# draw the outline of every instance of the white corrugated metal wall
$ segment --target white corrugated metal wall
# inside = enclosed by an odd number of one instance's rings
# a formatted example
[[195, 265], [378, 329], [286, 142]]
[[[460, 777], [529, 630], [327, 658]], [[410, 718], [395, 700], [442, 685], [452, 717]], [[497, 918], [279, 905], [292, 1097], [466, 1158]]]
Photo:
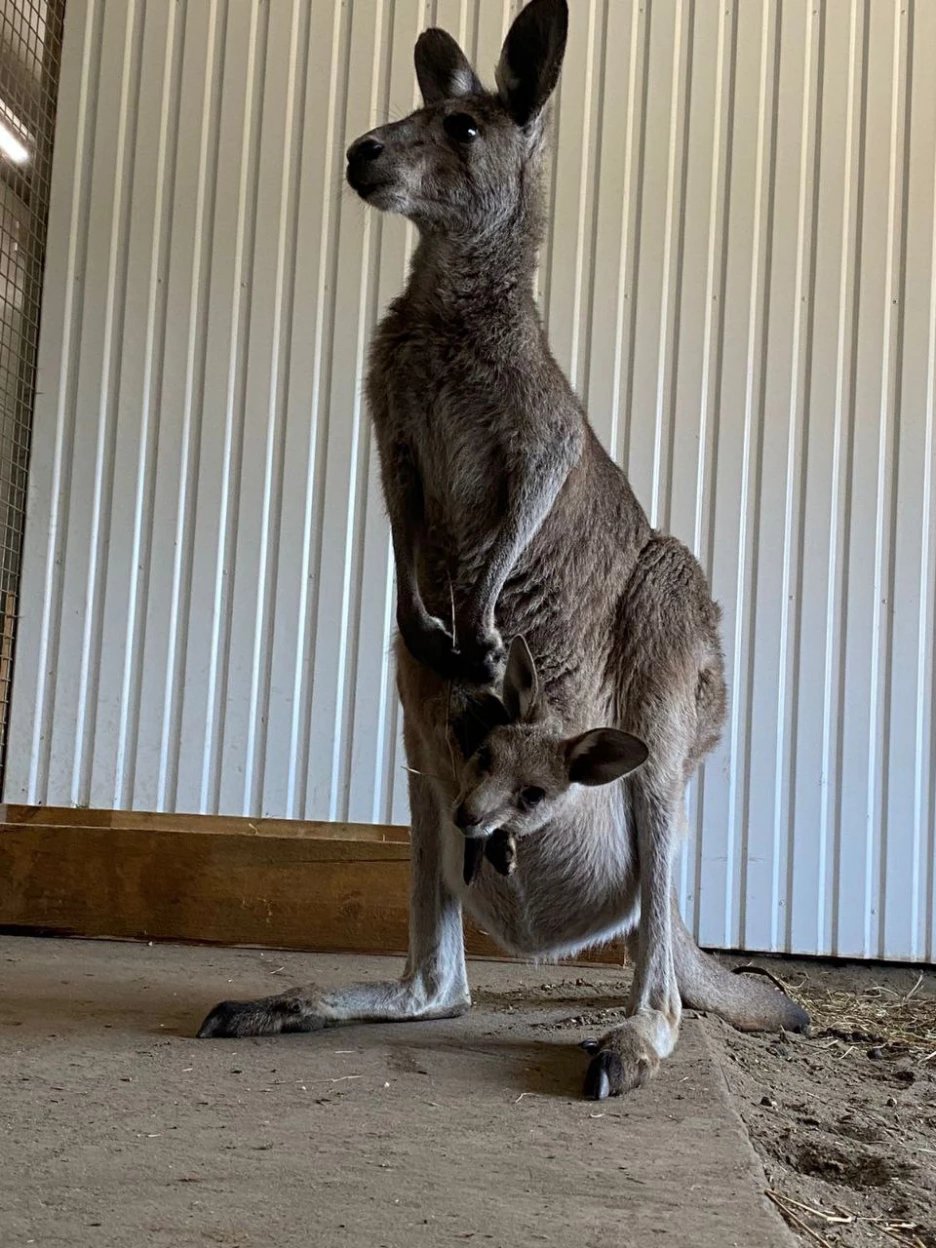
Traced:
[[[573, 0], [570, 45], [559, 96], [551, 230], [540, 285], [553, 346], [656, 522], [680, 534], [700, 555], [722, 604], [734, 716], [723, 743], [692, 792], [693, 839], [682, 866], [683, 903], [700, 939], [712, 945], [921, 959], [934, 957], [934, 391], [936, 387], [936, 4], [917, 0]], [[413, 39], [434, 20], [459, 36], [489, 80], [513, 3], [490, 0], [68, 0], [7, 801], [404, 822], [405, 788], [388, 643], [392, 614], [392, 565], [359, 380], [377, 310], [402, 284], [411, 241], [401, 221], [379, 219], [342, 189], [343, 149], [353, 136], [414, 104]]]

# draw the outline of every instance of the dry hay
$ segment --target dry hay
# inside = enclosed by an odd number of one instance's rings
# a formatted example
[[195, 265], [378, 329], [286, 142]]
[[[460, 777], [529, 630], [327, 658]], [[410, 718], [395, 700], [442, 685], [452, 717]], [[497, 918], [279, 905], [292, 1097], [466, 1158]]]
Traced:
[[883, 1050], [871, 1056], [907, 1056], [919, 1062], [936, 1062], [936, 998], [925, 990], [921, 992], [924, 981], [922, 972], [909, 992], [900, 993], [885, 985], [872, 985], [860, 991], [831, 990], [811, 981], [808, 976], [796, 985], [784, 981], [759, 967], [738, 967], [739, 972], [764, 974], [804, 1007], [811, 1015], [810, 1035], [814, 1038], [828, 1038], [835, 1044], [852, 1048], [869, 1045]]
[[779, 1210], [789, 1224], [821, 1248], [834, 1248], [834, 1244], [804, 1218], [807, 1217], [825, 1227], [851, 1225], [861, 1222], [876, 1229], [895, 1242], [910, 1248], [926, 1248], [926, 1244], [917, 1234], [918, 1226], [914, 1223], [891, 1218], [867, 1216], [836, 1207], [832, 1212], [799, 1201], [772, 1190], [767, 1190], [765, 1194]]
[[[811, 1025], [804, 1055], [815, 1045], [809, 1068], [825, 1073], [838, 1089], [857, 1086], [855, 1080], [874, 1073], [871, 1068], [846, 1070], [855, 1060], [896, 1059], [889, 1067], [875, 1072], [885, 1078], [884, 1091], [890, 1090], [893, 1081], [910, 1084], [923, 1075], [923, 1063], [936, 1072], [936, 995], [933, 977], [920, 973], [908, 991], [891, 986], [904, 976], [891, 974], [886, 982], [871, 982], [873, 967], [862, 968], [848, 979], [831, 974], [832, 987], [824, 985], [825, 973], [791, 973], [785, 982], [768, 970], [740, 966], [737, 970], [764, 975], [811, 1013]], [[936, 1248], [936, 1237], [917, 1194], [924, 1189], [930, 1164], [914, 1157], [912, 1169], [922, 1166], [909, 1189], [851, 1183], [862, 1199], [850, 1200], [836, 1175], [803, 1169], [793, 1149], [783, 1149], [776, 1178], [782, 1181], [765, 1193], [808, 1248], [836, 1248], [845, 1243], [911, 1248]], [[921, 1109], [907, 1110], [909, 1129], [868, 1109], [857, 1121], [882, 1128], [883, 1156], [893, 1165], [892, 1150], [898, 1150], [901, 1167], [916, 1152], [930, 1154], [933, 1149], [912, 1147], [923, 1122]], [[826, 1138], [817, 1140], [817, 1155], [836, 1159]], [[794, 1132], [799, 1124], [823, 1126], [817, 1119], [786, 1117]], [[775, 1143], [790, 1134], [789, 1130], [772, 1136]], [[896, 1108], [899, 1101], [888, 1096], [887, 1104]], [[803, 1175], [821, 1180], [806, 1185]], [[830, 1121], [825, 1128], [837, 1133], [837, 1126]]]
[[907, 1055], [924, 1062], [936, 1059], [936, 998], [918, 991], [923, 981], [922, 973], [910, 991], [902, 995], [883, 985], [875, 985], [858, 992], [832, 991], [806, 982], [798, 989], [799, 999], [812, 1016], [812, 1035], [819, 1037], [824, 1036], [850, 1045], [869, 1044], [880, 1047], [891, 1055]]

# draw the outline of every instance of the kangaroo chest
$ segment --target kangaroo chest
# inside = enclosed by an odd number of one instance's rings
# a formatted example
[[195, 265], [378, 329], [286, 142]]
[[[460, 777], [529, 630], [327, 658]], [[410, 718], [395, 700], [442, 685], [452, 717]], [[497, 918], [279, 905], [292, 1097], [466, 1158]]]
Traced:
[[455, 547], [452, 553], [460, 557], [495, 531], [502, 518], [512, 438], [510, 386], [491, 364], [445, 338], [421, 329], [400, 334], [392, 321], [381, 329], [373, 361], [370, 384], [372, 413], [381, 446], [404, 447], [418, 474], [428, 534], [432, 540]]

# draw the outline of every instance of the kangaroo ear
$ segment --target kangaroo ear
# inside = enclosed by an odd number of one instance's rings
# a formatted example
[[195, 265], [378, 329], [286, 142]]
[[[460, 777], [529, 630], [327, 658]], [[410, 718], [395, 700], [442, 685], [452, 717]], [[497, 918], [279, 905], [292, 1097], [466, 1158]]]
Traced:
[[641, 740], [627, 733], [615, 729], [606, 728], [589, 731], [568, 741], [565, 746], [570, 782], [591, 786], [604, 785], [629, 773], [642, 764], [648, 756], [648, 748]]
[[484, 692], [471, 697], [462, 713], [451, 727], [465, 760], [471, 757], [494, 728], [508, 724], [510, 720], [510, 716], [502, 700], [492, 693]]
[[425, 104], [430, 106], [443, 100], [482, 92], [483, 88], [467, 59], [457, 43], [447, 32], [438, 28], [431, 28], [422, 33], [416, 42], [414, 54], [416, 73]]
[[503, 684], [503, 700], [512, 721], [524, 721], [530, 717], [535, 708], [539, 691], [538, 679], [533, 659], [524, 637], [516, 635], [510, 646]]
[[507, 35], [496, 72], [496, 79], [500, 97], [518, 125], [525, 126], [540, 113], [556, 85], [562, 64], [566, 44], [568, 24], [568, 8], [566, 0], [531, 0], [516, 18]]

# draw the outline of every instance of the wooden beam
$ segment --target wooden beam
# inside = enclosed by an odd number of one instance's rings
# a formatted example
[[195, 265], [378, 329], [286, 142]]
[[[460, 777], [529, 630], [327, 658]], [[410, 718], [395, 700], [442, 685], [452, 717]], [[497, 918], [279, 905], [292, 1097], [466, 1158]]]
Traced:
[[106, 828], [131, 831], [179, 831], [209, 834], [214, 833], [378, 842], [386, 841], [409, 844], [408, 828], [401, 825], [378, 825], [336, 822], [323, 822], [262, 818], [252, 819], [236, 816], [174, 814], [67, 807], [10, 805], [0, 805], [0, 828], [19, 826]]
[[[170, 940], [338, 952], [404, 953], [407, 945], [409, 858], [408, 829], [390, 825], [365, 825], [18, 806], [0, 807], [0, 930], [41, 932], [60, 935]], [[499, 956], [502, 952], [482, 931], [467, 923], [465, 944], [473, 956]], [[621, 944], [595, 951], [587, 960], [621, 964], [624, 958]]]

